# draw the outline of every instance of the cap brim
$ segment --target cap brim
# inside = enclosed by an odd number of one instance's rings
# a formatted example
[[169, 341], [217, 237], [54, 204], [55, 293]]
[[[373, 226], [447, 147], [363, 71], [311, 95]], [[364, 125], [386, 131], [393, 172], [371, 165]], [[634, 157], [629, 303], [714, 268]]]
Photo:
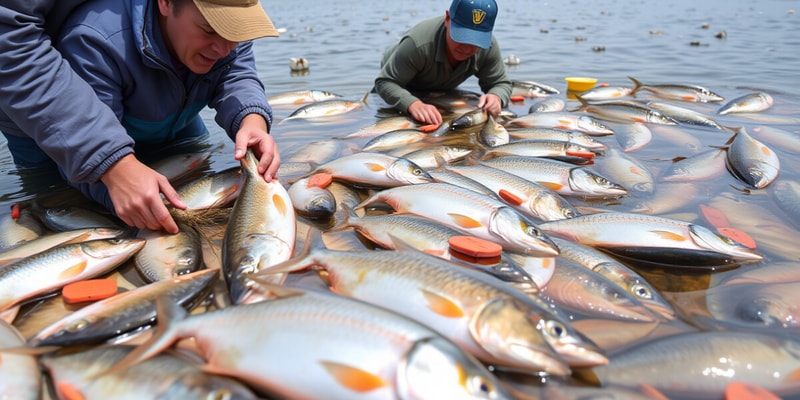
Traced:
[[450, 21], [450, 34], [452, 39], [457, 42], [476, 46], [485, 49], [490, 48], [492, 41], [492, 31], [483, 32], [467, 28], [452, 19]]
[[195, 1], [195, 3], [201, 13], [215, 31], [222, 37], [233, 42], [239, 42], [248, 41], [263, 37], [278, 37], [279, 33], [259, 2], [250, 7], [243, 7], [223, 6], [207, 2]]

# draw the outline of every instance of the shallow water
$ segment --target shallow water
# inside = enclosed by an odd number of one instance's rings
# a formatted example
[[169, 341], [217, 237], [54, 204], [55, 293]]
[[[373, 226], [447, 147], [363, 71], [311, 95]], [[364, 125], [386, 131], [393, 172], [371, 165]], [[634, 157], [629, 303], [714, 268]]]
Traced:
[[[558, 88], [563, 92], [552, 97], [565, 98], [565, 76], [589, 76], [613, 86], [631, 86], [628, 75], [645, 82], [701, 85], [729, 99], [758, 90], [768, 92], [776, 99], [773, 108], [761, 114], [768, 120], [755, 120], [733, 115], [716, 118], [726, 126], [742, 126], [756, 134], [765, 126], [776, 127], [798, 135], [800, 126], [800, 16], [790, 10], [800, 8], [800, 2], [776, 0], [690, 1], [550, 1], [502, 0], [495, 33], [505, 56], [517, 55], [522, 63], [508, 68], [511, 79], [535, 81]], [[371, 89], [383, 50], [416, 22], [443, 14], [450, 1], [343, 1], [321, 3], [317, 1], [301, 0], [286, 2], [262, 2], [278, 28], [286, 29], [280, 38], [266, 38], [255, 42], [260, 73], [269, 96], [295, 90], [316, 89], [337, 93], [350, 100], [359, 100]], [[752, 236], [766, 260], [745, 268], [765, 268], [776, 262], [800, 262], [800, 251], [790, 244], [800, 241], [800, 225], [788, 219], [772, 200], [772, 189], [778, 181], [798, 181], [800, 163], [788, 143], [764, 141], [781, 157], [781, 173], [776, 183], [762, 190], [749, 190], [729, 173], [712, 180], [678, 186], [663, 185], [669, 192], [654, 199], [635, 194], [616, 201], [575, 201], [578, 206], [627, 211], [646, 201], [656, 214], [705, 224], [698, 206], [710, 205], [724, 212], [733, 226]], [[329, 120], [279, 122], [297, 107], [275, 106], [276, 123], [272, 129], [284, 159], [311, 142], [329, 142], [375, 122], [383, 102], [373, 94], [363, 109]], [[733, 133], [683, 126], [678, 129], [651, 127], [655, 138], [643, 148], [628, 152], [658, 176], [677, 157], [687, 157], [712, 146], [723, 146]], [[23, 186], [6, 148], [0, 152], [0, 200], [4, 205], [33, 199], [63, 187], [48, 176]], [[676, 293], [705, 288], [732, 271], [701, 272], [647, 267], [638, 270], [663, 291]], [[212, 134], [207, 143], [213, 150], [208, 171], [220, 171], [235, 165], [230, 140], [216, 127], [211, 110], [203, 112]], [[303, 74], [289, 71], [289, 57], [305, 57], [311, 69]], [[722, 104], [679, 104], [712, 116]], [[508, 110], [525, 115], [533, 100], [512, 104]], [[478, 91], [476, 80], [470, 79], [461, 88]], [[620, 146], [613, 136], [599, 139], [610, 146]], [[600, 156], [593, 167], [601, 170], [609, 164]], [[579, 106], [575, 100], [569, 100], [568, 110]], [[356, 147], [365, 141], [353, 140], [347, 144]], [[725, 38], [714, 37], [724, 30]]]

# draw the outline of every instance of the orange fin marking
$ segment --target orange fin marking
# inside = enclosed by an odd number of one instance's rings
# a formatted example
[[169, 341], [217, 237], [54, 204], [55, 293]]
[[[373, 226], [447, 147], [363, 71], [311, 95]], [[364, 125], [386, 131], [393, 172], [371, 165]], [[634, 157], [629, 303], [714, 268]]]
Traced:
[[288, 208], [286, 203], [284, 199], [278, 194], [274, 194], [272, 197], [273, 203], [277, 209], [282, 215], [286, 215], [287, 213]]
[[320, 363], [331, 376], [341, 385], [351, 390], [361, 393], [367, 392], [387, 386], [387, 382], [381, 377], [366, 371], [350, 366], [336, 362], [330, 361], [320, 361]]
[[86, 268], [88, 262], [84, 260], [64, 270], [59, 276], [60, 279], [64, 279], [69, 278], [80, 275]]
[[428, 308], [432, 310], [435, 313], [442, 316], [450, 318], [459, 318], [465, 316], [464, 310], [457, 304], [450, 300], [435, 293], [422, 289], [421, 291], [423, 295], [428, 302]]
[[668, 231], [663, 231], [658, 230], [654, 231], [650, 231], [652, 232], [664, 239], [668, 240], [677, 241], [686, 241], [687, 239], [685, 236], [674, 232]]
[[79, 389], [69, 383], [65, 382], [60, 382], [57, 386], [57, 391], [61, 398], [68, 400], [84, 400], [85, 398]]
[[374, 172], [382, 171], [386, 169], [383, 165], [375, 163], [367, 163], [365, 164], [368, 169]]
[[454, 223], [463, 228], [467, 228], [468, 229], [473, 228], [477, 228], [483, 226], [481, 222], [474, 219], [470, 217], [459, 214], [454, 214], [450, 213], [452, 214], [447, 214], [453, 219]]
[[520, 205], [523, 203], [523, 199], [522, 199], [514, 194], [504, 189], [500, 189], [498, 193], [499, 197], [505, 201], [513, 205]]
[[552, 190], [557, 191], [563, 188], [564, 186], [565, 185], [555, 182], [547, 182], [539, 181], [541, 182], [536, 182], [547, 188]]
[[799, 368], [786, 375], [785, 379], [784, 377], [784, 382], [796, 382], [800, 381], [800, 368]]
[[730, 227], [722, 227], [716, 229], [722, 235], [729, 238], [746, 247], [750, 249], [756, 249], [756, 243], [754, 239], [746, 233], [740, 230]]
[[730, 227], [728, 220], [722, 212], [712, 207], [701, 204], [699, 207], [701, 212], [705, 219], [707, 221], [713, 226], [719, 229], [719, 228]]

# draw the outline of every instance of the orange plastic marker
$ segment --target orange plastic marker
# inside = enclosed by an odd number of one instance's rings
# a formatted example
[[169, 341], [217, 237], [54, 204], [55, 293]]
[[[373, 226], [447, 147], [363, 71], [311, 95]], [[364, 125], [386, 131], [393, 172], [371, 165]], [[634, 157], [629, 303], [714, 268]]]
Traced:
[[112, 279], [92, 279], [90, 280], [78, 281], [65, 286], [62, 291], [62, 295], [65, 302], [71, 304], [83, 302], [101, 300], [112, 296], [116, 294], [118, 289], [116, 280]]
[[752, 384], [741, 382], [732, 382], [726, 386], [724, 394], [725, 400], [779, 400], [780, 398], [767, 390]]
[[523, 203], [523, 199], [512, 193], [504, 189], [500, 189], [498, 192], [499, 197], [505, 201], [513, 205], [520, 205]]
[[429, 133], [434, 131], [439, 128], [440, 125], [436, 124], [428, 124], [430, 125], [426, 125], [419, 127], [419, 130], [425, 133]]
[[712, 207], [701, 204], [699, 207], [701, 212], [705, 219], [707, 221], [716, 228], [730, 227], [728, 220], [722, 212]]
[[450, 248], [455, 251], [461, 253], [474, 257], [481, 258], [499, 257], [502, 252], [502, 248], [499, 244], [475, 237], [469, 236], [454, 236], [449, 239]]
[[752, 249], [756, 249], [756, 243], [754, 239], [750, 236], [744, 232], [735, 228], [729, 227], [721, 227], [716, 230], [722, 235], [731, 239], [748, 248]]
[[510, 101], [515, 102], [523, 102], [525, 101], [525, 97], [520, 95], [510, 96]]
[[313, 175], [308, 179], [307, 187], [316, 187], [325, 188], [329, 186], [333, 180], [332, 175], [327, 173], [317, 173]]
[[21, 213], [19, 204], [15, 203], [11, 205], [11, 218], [15, 220], [18, 219], [19, 219]]

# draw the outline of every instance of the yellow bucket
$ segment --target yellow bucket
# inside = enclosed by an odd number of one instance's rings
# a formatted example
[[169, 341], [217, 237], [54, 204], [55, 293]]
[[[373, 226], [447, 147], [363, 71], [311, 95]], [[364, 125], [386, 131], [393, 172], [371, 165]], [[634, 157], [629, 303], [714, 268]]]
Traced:
[[578, 93], [586, 91], [593, 88], [598, 79], [586, 77], [566, 77], [565, 79], [567, 82], [567, 88], [569, 92], [574, 92]]

